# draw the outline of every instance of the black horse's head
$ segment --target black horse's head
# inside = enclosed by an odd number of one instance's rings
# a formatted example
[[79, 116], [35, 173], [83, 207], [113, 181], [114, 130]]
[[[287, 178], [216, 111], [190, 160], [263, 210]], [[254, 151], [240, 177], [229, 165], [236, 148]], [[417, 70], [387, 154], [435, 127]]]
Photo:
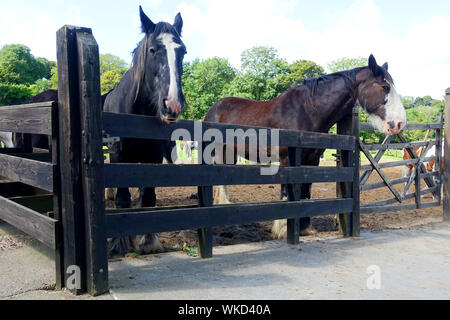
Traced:
[[364, 72], [361, 72], [361, 77], [358, 82], [358, 99], [361, 105], [369, 113], [369, 121], [379, 130], [388, 135], [396, 134], [402, 130], [406, 123], [406, 113], [399, 95], [396, 91], [394, 85], [392, 78], [388, 71], [388, 64], [386, 63], [382, 66], [378, 66], [374, 56], [370, 55], [368, 62], [368, 67], [364, 68]]
[[140, 107], [145, 114], [159, 116], [162, 121], [167, 122], [176, 121], [185, 104], [185, 99], [182, 90], [181, 80], [183, 69], [183, 59], [186, 52], [186, 48], [181, 39], [181, 32], [183, 23], [180, 13], [177, 14], [173, 25], [165, 22], [153, 23], [147, 16], [140, 6], [140, 15], [142, 31], [146, 34], [134, 52], [133, 62], [134, 68], [134, 79], [139, 84], [138, 87], [136, 100], [139, 101]]

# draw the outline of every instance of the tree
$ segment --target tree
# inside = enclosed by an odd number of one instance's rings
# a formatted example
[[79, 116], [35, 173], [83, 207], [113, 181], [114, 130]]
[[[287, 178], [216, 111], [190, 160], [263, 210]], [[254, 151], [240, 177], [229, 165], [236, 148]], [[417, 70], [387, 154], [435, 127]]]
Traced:
[[327, 64], [327, 67], [331, 73], [353, 69], [359, 67], [363, 67], [367, 66], [368, 63], [366, 58], [361, 57], [355, 58], [348, 58], [345, 57], [335, 60], [332, 61]]
[[122, 77], [122, 75], [115, 70], [110, 70], [105, 72], [100, 76], [101, 88], [101, 93], [102, 95], [109, 92], [110, 91], [115, 88], [115, 87], [120, 81]]
[[48, 60], [44, 58], [36, 58], [31, 54], [30, 50], [27, 46], [19, 44], [4, 45], [0, 51], [0, 83], [32, 85], [37, 80], [49, 76], [51, 68]]
[[35, 83], [30, 86], [29, 86], [32, 96], [34, 96], [44, 91], [51, 89], [52, 86], [51, 81], [44, 78], [42, 79], [38, 79]]
[[122, 59], [114, 55], [110, 54], [100, 54], [100, 74], [102, 75], [107, 72], [112, 70], [123, 76], [128, 69], [128, 66], [126, 62]]
[[25, 85], [21, 84], [17, 85], [18, 84], [10, 84], [0, 83], [0, 106], [7, 105], [11, 105], [25, 103], [32, 95], [31, 89]]
[[183, 113], [184, 118], [199, 120], [203, 119], [206, 113], [212, 105], [225, 95], [226, 90], [236, 75], [236, 70], [232, 67], [227, 59], [215, 57], [201, 61], [197, 59], [191, 62], [184, 63], [182, 79], [183, 85], [183, 90], [186, 101], [186, 107]]
[[304, 80], [310, 78], [319, 77], [325, 74], [324, 69], [319, 65], [312, 61], [306, 60], [298, 60], [293, 62], [293, 63], [289, 65], [289, 73], [282, 76], [282, 84], [285, 89], [295, 86], [301, 85]]
[[250, 98], [256, 100], [267, 100], [275, 98], [286, 89], [283, 83], [283, 77], [289, 73], [289, 66], [286, 60], [279, 58], [276, 49], [269, 47], [253, 47], [244, 51], [241, 55], [241, 71], [231, 84], [227, 92], [229, 95]]

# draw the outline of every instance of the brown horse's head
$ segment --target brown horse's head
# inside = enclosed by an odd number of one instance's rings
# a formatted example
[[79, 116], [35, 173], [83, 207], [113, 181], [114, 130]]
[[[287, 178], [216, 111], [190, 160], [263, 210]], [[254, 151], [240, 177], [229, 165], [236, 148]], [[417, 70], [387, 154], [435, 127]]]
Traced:
[[374, 56], [370, 55], [368, 63], [368, 67], [363, 69], [363, 72], [358, 73], [358, 99], [360, 104], [369, 113], [369, 121], [379, 130], [388, 135], [398, 134], [406, 124], [406, 113], [399, 95], [396, 91], [394, 85], [392, 78], [388, 71], [388, 64], [386, 63], [382, 66], [378, 66]]

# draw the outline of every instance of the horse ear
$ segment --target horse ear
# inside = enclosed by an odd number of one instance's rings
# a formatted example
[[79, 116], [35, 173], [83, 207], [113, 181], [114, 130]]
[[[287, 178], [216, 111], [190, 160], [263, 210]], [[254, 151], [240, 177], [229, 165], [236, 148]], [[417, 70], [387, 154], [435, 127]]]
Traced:
[[388, 69], [388, 63], [386, 62], [381, 66], [387, 71]]
[[141, 6], [139, 6], [140, 15], [142, 32], [147, 33], [145, 34], [153, 33], [154, 30], [156, 25], [151, 21], [143, 11]]
[[373, 72], [371, 73], [376, 74], [377, 68], [378, 66], [376, 61], [373, 55], [371, 54], [369, 58], [368, 63], [369, 69]]
[[181, 33], [183, 25], [183, 21], [180, 13], [178, 13], [175, 18], [174, 24], [173, 25], [176, 30], [181, 37]]

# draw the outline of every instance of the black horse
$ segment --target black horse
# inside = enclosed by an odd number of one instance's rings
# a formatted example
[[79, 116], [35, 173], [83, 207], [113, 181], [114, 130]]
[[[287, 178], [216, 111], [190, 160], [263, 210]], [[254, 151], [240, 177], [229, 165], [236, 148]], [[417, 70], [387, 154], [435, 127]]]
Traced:
[[[182, 21], [181, 14], [177, 14], [173, 25], [165, 22], [153, 23], [145, 14], [140, 6], [140, 17], [143, 31], [145, 35], [134, 51], [133, 65], [125, 74], [118, 85], [106, 98], [103, 110], [109, 112], [156, 116], [163, 122], [167, 123], [176, 121], [186, 102], [181, 88], [182, 64], [186, 49], [181, 39]], [[166, 141], [142, 139], [129, 139], [125, 138], [112, 146], [110, 159], [111, 163], [162, 163], [164, 151], [167, 145]], [[122, 253], [133, 251], [140, 253], [148, 253], [162, 250], [158, 238], [153, 234], [140, 236], [132, 236], [109, 240], [109, 251], [113, 253]], [[116, 207], [123, 208], [131, 207], [131, 196], [128, 188], [118, 188], [115, 201]], [[156, 202], [155, 188], [151, 187], [142, 189], [142, 207], [149, 207], [155, 206]]]

